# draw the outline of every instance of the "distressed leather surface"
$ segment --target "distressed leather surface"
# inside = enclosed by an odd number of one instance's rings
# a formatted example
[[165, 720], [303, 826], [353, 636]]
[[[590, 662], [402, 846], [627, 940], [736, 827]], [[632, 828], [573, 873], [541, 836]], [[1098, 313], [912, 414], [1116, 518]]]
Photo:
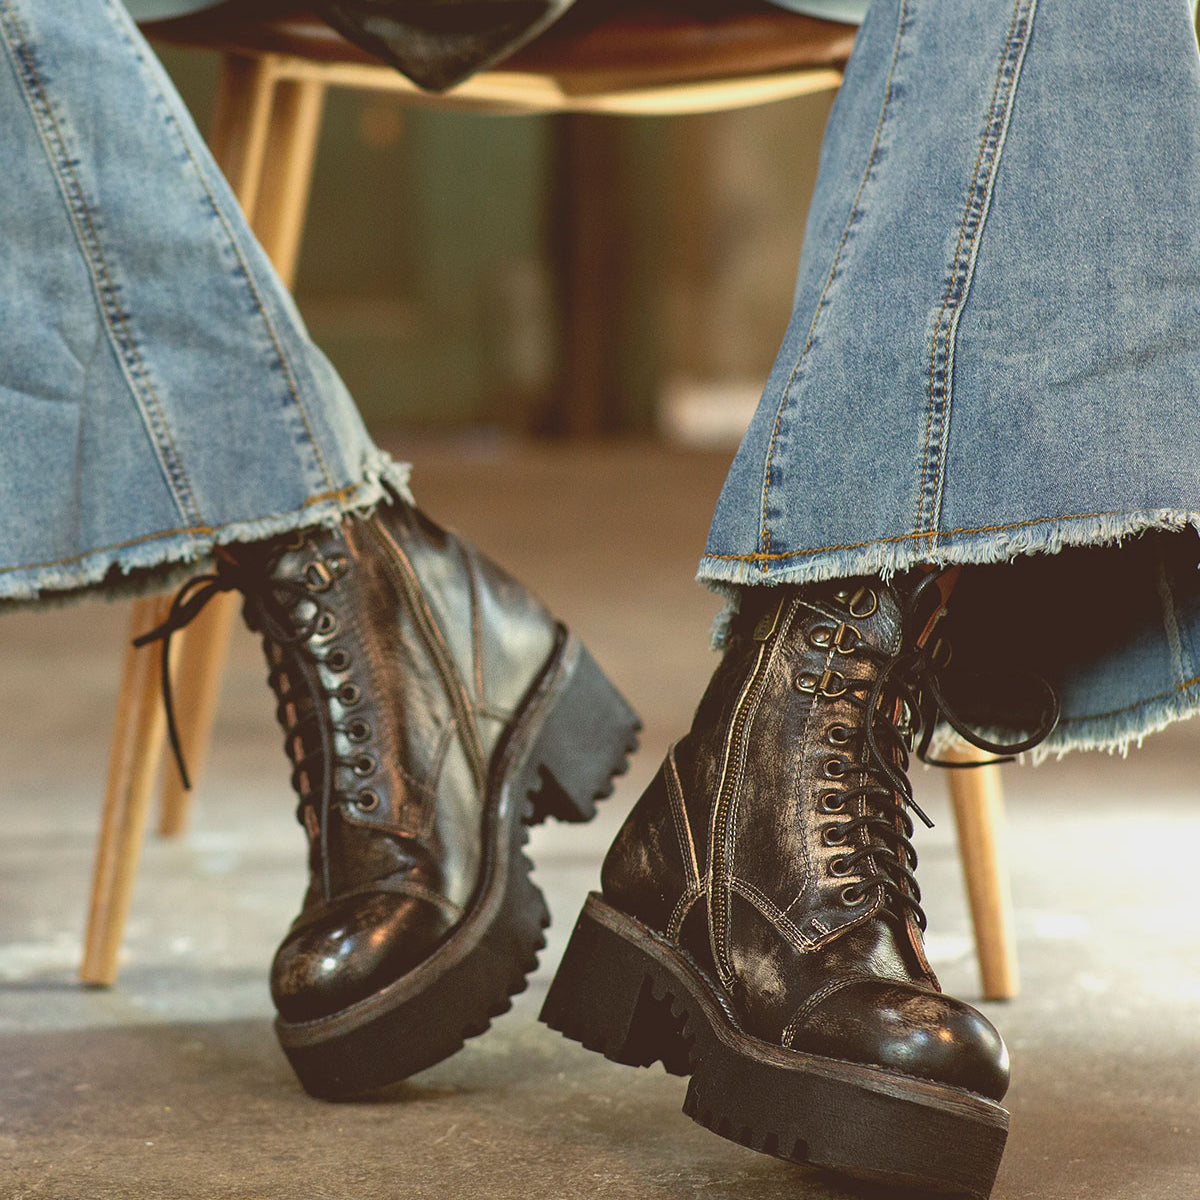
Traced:
[[[310, 839], [310, 883], [302, 912], [276, 960], [273, 986], [281, 1013], [308, 1016], [342, 1007], [416, 965], [457, 925], [475, 890], [481, 869], [488, 765], [504, 730], [553, 651], [558, 627], [539, 601], [492, 563], [410, 507], [397, 503], [369, 520], [350, 519], [338, 529], [310, 534], [275, 563], [270, 587], [293, 598], [299, 580], [303, 597], [289, 609], [296, 628], [310, 632], [296, 645], [264, 638], [293, 759], [306, 760], [296, 774], [300, 817]], [[324, 814], [320, 800], [323, 762], [314, 714], [323, 704], [334, 736], [333, 802]], [[249, 598], [246, 615], [253, 627], [264, 627], [263, 601]], [[313, 689], [305, 664], [321, 683]]]
[[[902, 638], [900, 596], [875, 580], [773, 590], [755, 602], [753, 589], [688, 733], [673, 749], [620, 832], [603, 866], [602, 887], [606, 899], [679, 945], [725, 994], [746, 1030], [774, 1044], [904, 1071], [999, 1098], [1007, 1086], [1007, 1057], [998, 1033], [971, 1007], [943, 995], [925, 957], [917, 922], [878, 885], [868, 886], [870, 859], [846, 875], [838, 868], [849, 852], [872, 844], [862, 827], [846, 840], [844, 827], [880, 802], [865, 795], [846, 802], [839, 797], [868, 781], [862, 766], [863, 713], [840, 688], [858, 680], [860, 697], [881, 667], [853, 649], [866, 644], [885, 655], [899, 652]], [[846, 600], [865, 591], [875, 600], [870, 614], [854, 616]]]

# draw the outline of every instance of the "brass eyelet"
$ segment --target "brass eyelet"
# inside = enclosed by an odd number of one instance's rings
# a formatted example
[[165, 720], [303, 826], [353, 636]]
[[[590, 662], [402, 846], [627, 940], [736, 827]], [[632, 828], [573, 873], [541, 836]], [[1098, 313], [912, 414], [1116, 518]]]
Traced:
[[334, 581], [334, 575], [327, 563], [322, 560], [315, 560], [307, 565], [303, 573], [304, 583], [308, 590], [314, 592], [323, 592], [329, 589]]
[[855, 653], [862, 636], [856, 627], [840, 622], [836, 628], [822, 625], [816, 626], [808, 632], [808, 640], [811, 646], [818, 649], [835, 649], [840, 655], [849, 655]]
[[322, 610], [318, 616], [315, 625], [315, 632], [319, 635], [328, 635], [334, 633], [338, 627], [338, 622], [335, 614], [326, 610]]
[[822, 830], [821, 838], [824, 846], [831, 847], [840, 846], [845, 844], [846, 840], [845, 827], [841, 825], [827, 825]]
[[360, 743], [365, 742], [370, 739], [372, 732], [371, 726], [364, 720], [360, 719], [356, 719], [350, 723], [346, 730], [349, 740], [355, 743]]
[[826, 760], [823, 764], [823, 774], [826, 779], [839, 780], [843, 778], [846, 774], [850, 764], [843, 758], [833, 757]]
[[354, 806], [360, 811], [366, 813], [372, 812], [376, 810], [380, 807], [381, 801], [379, 795], [373, 790], [368, 789], [359, 792], [354, 801]]
[[373, 774], [377, 766], [375, 759], [371, 756], [366, 754], [361, 754], [353, 762], [352, 769], [355, 775], [360, 778], [365, 778]]
[[874, 614], [878, 606], [878, 598], [876, 594], [870, 587], [861, 586], [852, 593], [848, 588], [842, 588], [835, 593], [835, 598], [854, 618], [863, 619]]
[[866, 898], [864, 890], [859, 884], [851, 884], [841, 889], [840, 895], [840, 899], [843, 905], [850, 908], [857, 907], [863, 903]]
[[850, 742], [852, 735], [851, 730], [844, 724], [838, 723], [828, 727], [826, 731], [826, 739], [829, 744], [833, 746], [844, 746]]
[[351, 665], [351, 657], [348, 651], [343, 648], [337, 648], [330, 652], [324, 660], [325, 665], [331, 670], [335, 672], [340, 672], [345, 670]]
[[829, 872], [835, 876], [844, 876], [849, 874], [850, 869], [846, 857], [838, 857], [830, 861], [828, 865]]
[[335, 694], [337, 698], [343, 706], [350, 707], [356, 705], [361, 699], [361, 690], [357, 684], [348, 681], [339, 686]]
[[829, 814], [841, 813], [845, 811], [845, 802], [841, 793], [834, 790], [825, 790], [818, 796], [818, 806], [821, 812]]
[[845, 694], [847, 687], [845, 679], [839, 672], [827, 670], [818, 677], [815, 673], [807, 672], [801, 673], [795, 678], [794, 685], [797, 690], [807, 694], [819, 695], [823, 697], [833, 699]]

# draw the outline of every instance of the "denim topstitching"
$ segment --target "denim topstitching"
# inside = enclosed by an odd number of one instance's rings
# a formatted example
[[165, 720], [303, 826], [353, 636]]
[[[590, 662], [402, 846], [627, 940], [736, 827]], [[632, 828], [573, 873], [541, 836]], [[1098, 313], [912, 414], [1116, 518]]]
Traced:
[[[705, 552], [704, 558], [720, 561], [760, 563], [840, 551], [863, 549], [873, 546], [893, 544], [926, 538], [929, 534], [917, 532], [872, 539], [857, 543], [851, 543], [768, 553], [740, 554]], [[1171, 512], [1175, 510], [1149, 510], [1138, 509], [1116, 512], [1098, 512], [1061, 515], [1030, 519], [1025, 521], [975, 527], [962, 527], [938, 532], [939, 539], [982, 533], [994, 533], [1063, 521], [1114, 518], [1146, 517], [1160, 511]], [[1189, 514], [1189, 522], [1200, 529], [1200, 514]]]
[[[262, 321], [271, 344], [277, 365], [283, 374], [286, 388], [304, 427], [308, 447], [314, 457], [325, 487], [331, 490], [336, 487], [316, 438], [296, 380], [274, 323], [267, 311], [241, 246], [225, 213], [209, 184], [208, 177], [168, 105], [163, 105], [166, 119], [188, 159], [211, 207], [211, 211], [220, 224], [239, 266], [239, 272], [250, 293], [254, 305]], [[132, 38], [127, 38], [143, 70], [149, 68], [140, 44]], [[126, 17], [125, 10], [118, 0], [112, 0]]]
[[909, 0], [901, 0], [897, 30], [885, 85], [879, 118], [867, 163], [851, 205], [851, 209], [833, 257], [829, 271], [816, 304], [805, 344], [798, 357], [784, 389], [775, 420], [765, 462], [761, 506], [760, 555], [753, 556], [756, 562], [762, 557], [764, 573], [770, 553], [771, 534], [767, 524], [767, 503], [772, 482], [774, 452], [785, 409], [801, 367], [812, 345], [818, 320], [825, 306], [826, 298], [837, 273], [842, 254], [858, 215], [859, 202], [876, 163], [878, 151], [892, 98], [893, 80], [908, 16]]
[[[240, 519], [215, 526], [199, 524], [159, 531], [117, 543], [90, 549], [83, 554], [42, 562], [0, 566], [0, 575], [23, 571], [43, 570], [54, 567], [68, 566], [99, 554], [111, 553], [171, 537], [186, 535], [209, 537], [219, 533], [224, 529], [246, 524]], [[297, 515], [316, 504], [343, 501], [364, 486], [363, 481], [358, 481], [333, 491], [314, 495], [305, 499], [296, 511]]]
[[1038, 0], [1016, 0], [1012, 19], [1000, 57], [978, 155], [976, 159], [942, 304], [935, 321], [931, 342], [926, 430], [918, 493], [918, 505], [913, 534], [927, 540], [926, 550], [936, 550], [945, 472], [945, 456], [953, 393], [954, 354], [960, 317], [967, 302], [996, 177]]
[[88, 266], [110, 337], [143, 417], [180, 515], [191, 525], [203, 524], [187, 475], [174, 445], [147, 366], [141, 356], [129, 322], [129, 316], [119, 301], [120, 289], [106, 260], [98, 234], [98, 221], [89, 206], [75, 167], [81, 158], [69, 156], [63, 131], [50, 103], [28, 35], [8, 0], [0, 0], [0, 19], [6, 28], [6, 43], [14, 69], [62, 195], [78, 243]]

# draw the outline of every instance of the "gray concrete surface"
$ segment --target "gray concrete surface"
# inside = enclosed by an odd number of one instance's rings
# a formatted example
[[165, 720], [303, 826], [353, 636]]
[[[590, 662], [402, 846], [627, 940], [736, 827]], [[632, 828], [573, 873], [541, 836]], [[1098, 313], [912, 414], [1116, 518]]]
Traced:
[[[374, 1102], [332, 1106], [303, 1096], [273, 1040], [265, 969], [302, 893], [303, 851], [258, 650], [247, 634], [238, 638], [222, 706], [218, 744], [185, 839], [147, 845], [120, 979], [112, 991], [85, 991], [74, 983], [125, 611], [105, 604], [8, 616], [0, 625], [3, 689], [0, 764], [0, 1200], [406, 1198], [835, 1200], [856, 1195], [833, 1179], [754, 1154], [711, 1135], [680, 1114], [684, 1081], [609, 1064], [536, 1024], [535, 1013], [579, 902], [595, 880], [602, 851], [670, 738], [681, 733], [713, 663], [705, 639], [716, 604], [689, 580], [724, 467], [723, 456], [666, 453], [639, 446], [524, 450], [488, 441], [418, 447], [417, 487], [429, 511], [462, 529], [536, 586], [587, 640], [647, 717], [643, 754], [594, 827], [539, 830], [532, 849], [557, 922], [539, 971], [513, 1011], [459, 1055]], [[1012, 1132], [996, 1200], [1191, 1200], [1200, 1195], [1200, 877], [1200, 740], [1187, 724], [1154, 738], [1125, 761], [1097, 754], [1006, 772], [1024, 993], [1016, 1002], [986, 1008], [1008, 1037], [1015, 1061]], [[931, 926], [930, 949], [947, 989], [971, 999], [978, 989], [943, 780], [922, 770], [916, 784], [938, 827], [919, 841]]]

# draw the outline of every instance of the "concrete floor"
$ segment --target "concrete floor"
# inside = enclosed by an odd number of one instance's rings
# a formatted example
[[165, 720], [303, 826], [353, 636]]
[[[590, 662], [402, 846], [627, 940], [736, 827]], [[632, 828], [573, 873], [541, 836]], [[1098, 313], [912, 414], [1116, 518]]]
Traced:
[[[305, 1098], [272, 1039], [265, 969], [302, 893], [302, 848], [256, 644], [240, 635], [223, 702], [217, 750], [197, 797], [193, 830], [180, 842], [148, 844], [138, 884], [122, 976], [113, 991], [84, 991], [74, 983], [125, 610], [99, 605], [9, 616], [0, 626], [4, 685], [0, 796], [7, 822], [0, 843], [0, 1200], [167, 1197], [177, 1200], [457, 1197], [827, 1200], [855, 1195], [831, 1178], [752, 1153], [715, 1137], [680, 1114], [684, 1081], [609, 1064], [538, 1025], [534, 1017], [571, 922], [616, 826], [671, 738], [681, 733], [714, 661], [704, 648], [715, 601], [689, 581], [725, 464], [722, 456], [626, 448], [520, 450], [489, 441], [421, 448], [417, 487], [428, 510], [469, 534], [541, 591], [588, 642], [646, 716], [644, 751], [594, 827], [539, 830], [532, 850], [557, 923], [530, 989], [486, 1037], [377, 1102], [332, 1106]], [[1015, 1059], [1012, 1132], [996, 1200], [1193, 1200], [1200, 1195], [1200, 878], [1200, 752], [1193, 727], [1176, 726], [1124, 762], [1095, 754], [1006, 773], [1024, 991], [1016, 1002], [985, 1007], [1007, 1036]], [[978, 990], [943, 780], [919, 771], [918, 794], [939, 824], [918, 842], [931, 925], [930, 950], [947, 989], [970, 999]]]

